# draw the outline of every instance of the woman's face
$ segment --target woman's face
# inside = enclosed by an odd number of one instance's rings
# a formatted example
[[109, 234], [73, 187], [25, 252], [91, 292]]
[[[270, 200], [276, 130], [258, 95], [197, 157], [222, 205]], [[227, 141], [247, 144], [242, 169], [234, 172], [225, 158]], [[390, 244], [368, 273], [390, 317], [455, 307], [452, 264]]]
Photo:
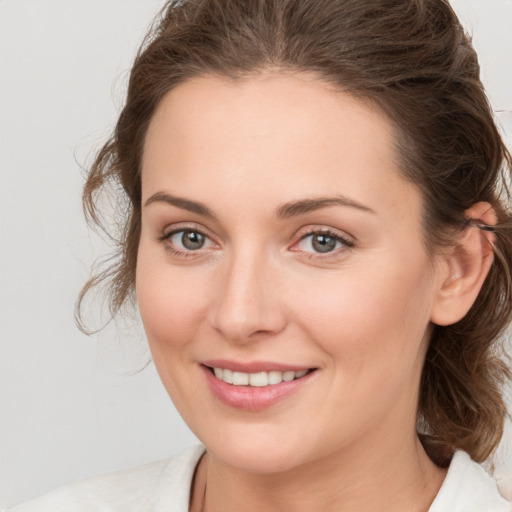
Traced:
[[391, 126], [383, 115], [309, 75], [269, 72], [237, 83], [211, 76], [196, 78], [174, 88], [161, 102], [151, 122], [145, 143], [142, 177], [142, 229], [138, 256], [136, 288], [139, 306], [154, 360], [164, 385], [184, 419], [213, 455], [231, 466], [262, 473], [286, 470], [333, 455], [339, 456], [356, 448], [371, 451], [393, 437], [414, 436], [417, 396], [430, 319], [439, 282], [423, 243], [421, 225], [421, 197], [418, 189], [399, 176]]

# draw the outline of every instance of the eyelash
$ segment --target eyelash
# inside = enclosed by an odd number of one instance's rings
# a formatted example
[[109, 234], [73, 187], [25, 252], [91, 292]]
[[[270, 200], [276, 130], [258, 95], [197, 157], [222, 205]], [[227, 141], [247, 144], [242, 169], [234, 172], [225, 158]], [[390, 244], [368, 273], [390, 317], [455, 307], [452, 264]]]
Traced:
[[[325, 260], [347, 250], [355, 246], [354, 242], [329, 229], [311, 229], [301, 234], [299, 240], [293, 244], [298, 244], [310, 236], [315, 235], [326, 235], [345, 246], [323, 254], [303, 251], [306, 258], [313, 260]], [[196, 227], [190, 226], [182, 226], [158, 237], [158, 241], [162, 243], [166, 242], [175, 235], [187, 231], [197, 233], [209, 240], [212, 239], [205, 233]], [[192, 257], [197, 257], [201, 249], [184, 251], [178, 249], [174, 246], [170, 244], [166, 244], [166, 248], [174, 255], [187, 258]]]
[[200, 234], [207, 239], [210, 240], [210, 237], [201, 230], [193, 226], [180, 226], [182, 227], [173, 230], [158, 237], [158, 241], [162, 243], [166, 243], [166, 249], [170, 251], [174, 255], [187, 258], [192, 257], [197, 257], [199, 250], [195, 251], [192, 250], [184, 251], [178, 249], [168, 242], [175, 234], [188, 231]]
[[339, 257], [341, 253], [353, 248], [356, 244], [354, 242], [331, 230], [325, 228], [317, 229], [313, 228], [301, 233], [299, 240], [294, 245], [298, 244], [310, 236], [315, 235], [324, 235], [342, 244], [342, 247], [333, 250], [326, 253], [310, 252], [303, 252], [305, 257], [311, 260], [327, 260], [327, 259]]

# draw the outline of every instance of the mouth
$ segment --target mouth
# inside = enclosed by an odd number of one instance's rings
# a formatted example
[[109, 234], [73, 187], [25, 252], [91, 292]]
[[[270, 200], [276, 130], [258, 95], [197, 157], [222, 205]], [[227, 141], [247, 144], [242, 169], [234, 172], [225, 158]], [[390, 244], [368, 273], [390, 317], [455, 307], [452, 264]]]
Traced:
[[214, 397], [231, 408], [247, 412], [254, 412], [266, 410], [294, 395], [304, 388], [308, 388], [315, 379], [318, 368], [309, 368], [265, 362], [242, 363], [238, 362], [218, 360], [214, 361], [209, 360], [199, 364], [202, 370], [209, 388]]
[[237, 386], [262, 387], [273, 386], [286, 382], [289, 382], [300, 379], [316, 370], [316, 368], [304, 369], [297, 371], [288, 370], [284, 371], [277, 370], [263, 371], [252, 373], [242, 372], [220, 367], [211, 367], [204, 365], [218, 380], [230, 385]]
[[274, 386], [283, 382], [290, 382], [301, 378], [315, 371], [317, 368], [309, 368], [298, 370], [285, 370], [269, 369], [268, 371], [250, 372], [237, 371], [219, 366], [210, 366], [202, 364], [215, 378], [233, 386], [244, 386], [259, 387]]

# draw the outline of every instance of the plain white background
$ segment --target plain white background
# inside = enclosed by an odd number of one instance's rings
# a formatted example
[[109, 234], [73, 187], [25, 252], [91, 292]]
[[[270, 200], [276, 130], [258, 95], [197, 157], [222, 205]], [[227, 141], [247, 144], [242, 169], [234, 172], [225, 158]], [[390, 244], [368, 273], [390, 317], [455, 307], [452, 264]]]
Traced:
[[[149, 356], [141, 330], [108, 328], [99, 335], [88, 339], [74, 326], [73, 307], [78, 291], [88, 275], [93, 260], [106, 248], [98, 237], [88, 232], [81, 213], [80, 197], [83, 173], [76, 161], [86, 166], [113, 126], [122, 101], [131, 60], [162, 0], [0, 0], [0, 159], [1, 167], [0, 200], [1, 237], [0, 266], [0, 332], [1, 336], [0, 381], [1, 431], [0, 506], [6, 507], [50, 489], [90, 475], [125, 468], [170, 455], [196, 441], [177, 414], [159, 382], [152, 364], [139, 373]], [[474, 42], [480, 57], [483, 79], [499, 121], [511, 139], [512, 130], [512, 0], [459, 0], [452, 2], [468, 29], [474, 33]], [[510, 429], [499, 453], [500, 472], [512, 481], [512, 435]]]

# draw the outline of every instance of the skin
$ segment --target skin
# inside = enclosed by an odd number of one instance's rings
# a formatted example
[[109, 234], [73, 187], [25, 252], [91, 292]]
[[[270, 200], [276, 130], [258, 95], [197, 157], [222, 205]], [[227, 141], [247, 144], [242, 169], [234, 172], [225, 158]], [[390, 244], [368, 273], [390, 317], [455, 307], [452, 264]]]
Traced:
[[[431, 462], [415, 435], [419, 381], [432, 320], [440, 314], [439, 323], [455, 321], [474, 300], [488, 260], [478, 235], [470, 235], [464, 262], [451, 255], [433, 257], [426, 252], [421, 226], [422, 199], [419, 190], [399, 176], [391, 125], [382, 114], [307, 74], [267, 71], [238, 83], [214, 76], [199, 77], [178, 86], [165, 96], [150, 122], [145, 144], [142, 171], [142, 225], [136, 277], [137, 300], [155, 363], [165, 387], [182, 416], [208, 450], [197, 469], [190, 510], [200, 510], [204, 495], [208, 512], [257, 511], [427, 511], [446, 474]], [[279, 362], [317, 369], [301, 390], [263, 411], [237, 410], [218, 401], [208, 388], [200, 363], [208, 359]], [[285, 218], [276, 218], [276, 209], [288, 202], [341, 195], [362, 207], [335, 204]], [[328, 229], [348, 240], [327, 253], [317, 253], [310, 232]], [[162, 241], [162, 237], [179, 228], [197, 230], [208, 237], [202, 249], [186, 251], [179, 234]], [[161, 200], [161, 193], [203, 203], [215, 218]], [[472, 248], [479, 259], [479, 266], [470, 258]], [[452, 305], [452, 315], [443, 312]]]

